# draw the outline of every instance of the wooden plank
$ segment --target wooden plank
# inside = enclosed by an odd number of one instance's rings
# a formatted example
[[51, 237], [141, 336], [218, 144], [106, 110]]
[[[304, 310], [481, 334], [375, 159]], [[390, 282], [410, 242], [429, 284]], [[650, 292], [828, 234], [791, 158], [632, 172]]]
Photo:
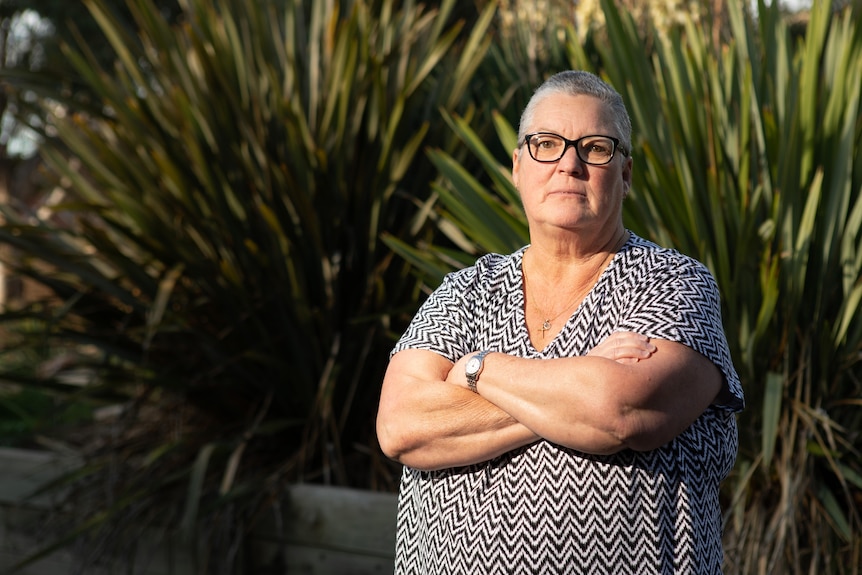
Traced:
[[393, 555], [395, 542], [395, 521], [397, 510], [397, 499], [394, 494], [327, 486], [297, 485], [290, 488], [290, 503], [285, 520], [287, 528], [287, 540], [292, 543], [326, 547], [386, 557]]
[[254, 533], [254, 546], [257, 565], [272, 570], [267, 572], [289, 575], [373, 575], [393, 573], [397, 504], [397, 495], [337, 487], [310, 485], [297, 485], [290, 488], [288, 505], [283, 518], [281, 531], [270, 523]]

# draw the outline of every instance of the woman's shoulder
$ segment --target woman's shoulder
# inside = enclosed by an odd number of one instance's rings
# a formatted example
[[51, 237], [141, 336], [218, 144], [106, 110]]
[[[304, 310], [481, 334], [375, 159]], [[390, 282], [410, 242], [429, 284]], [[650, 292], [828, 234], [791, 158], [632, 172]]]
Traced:
[[472, 285], [489, 289], [502, 284], [508, 284], [520, 277], [521, 263], [526, 246], [511, 254], [488, 253], [479, 257], [474, 264], [448, 274], [447, 281], [460, 285]]
[[630, 238], [623, 248], [624, 254], [629, 263], [647, 266], [657, 271], [664, 269], [677, 274], [686, 272], [693, 273], [711, 275], [706, 266], [700, 261], [694, 257], [683, 253], [673, 248], [665, 247], [630, 232]]

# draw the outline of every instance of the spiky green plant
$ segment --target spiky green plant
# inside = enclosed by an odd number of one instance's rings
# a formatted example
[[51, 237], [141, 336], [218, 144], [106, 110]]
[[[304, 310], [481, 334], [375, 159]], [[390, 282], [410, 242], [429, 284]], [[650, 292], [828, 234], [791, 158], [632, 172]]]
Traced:
[[432, 10], [412, 1], [248, 2], [244, 0], [183, 0], [181, 26], [170, 27], [151, 0], [128, 0], [136, 29], [128, 31], [112, 15], [108, 0], [85, 0], [116, 53], [115, 67], [104, 70], [82, 44], [65, 52], [74, 80], [85, 84], [96, 99], [77, 102], [43, 78], [7, 74], [8, 79], [37, 94], [45, 116], [43, 154], [66, 198], [44, 215], [8, 212], [0, 242], [16, 249], [15, 269], [51, 290], [51, 297], [0, 316], [9, 327], [25, 319], [37, 328], [18, 332], [14, 349], [37, 349], [46, 360], [66, 354], [51, 372], [2, 374], [22, 385], [63, 387], [63, 376], [73, 370], [87, 377], [81, 391], [119, 408], [121, 414], [68, 441], [87, 461], [73, 482], [76, 521], [71, 536], [93, 532], [114, 551], [131, 546], [143, 526], [178, 527], [190, 542], [205, 518], [210, 549], [199, 555], [199, 572], [234, 573], [244, 561], [235, 551], [262, 508], [278, 501], [285, 482], [299, 480], [389, 488], [392, 473], [375, 447], [372, 415], [389, 347], [388, 312], [413, 301], [413, 280], [378, 240], [381, 231], [403, 234], [416, 199], [426, 195], [432, 167], [418, 149], [429, 142], [444, 147], [451, 135], [437, 119], [439, 109], [458, 110], [489, 41], [490, 8], [467, 30], [451, 17], [455, 1], [445, 0]]
[[[761, 1], [756, 20], [749, 18], [740, 4], [728, 3], [729, 28], [713, 28], [709, 21], [689, 21], [647, 49], [634, 23], [605, 1], [605, 41], [594, 43], [600, 52], [599, 67], [573, 34], [568, 43], [571, 66], [600, 72], [623, 93], [635, 124], [634, 192], [626, 206], [626, 224], [640, 234], [702, 259], [714, 273], [722, 290], [725, 322], [734, 357], [747, 391], [748, 409], [740, 416], [741, 444], [736, 470], [725, 485], [727, 573], [859, 573], [862, 565], [862, 366], [858, 363], [862, 346], [862, 122], [862, 20], [857, 10], [832, 13], [828, 2], [816, 2], [806, 32], [795, 46], [775, 2], [769, 9]], [[444, 152], [431, 153], [443, 179], [439, 186], [439, 226], [464, 254], [428, 244], [413, 250], [406, 241], [388, 239], [393, 248], [425, 271], [429, 285], [435, 285], [443, 273], [485, 251], [511, 251], [526, 231], [508, 175], [508, 156], [500, 163], [464, 120], [452, 124], [469, 149], [482, 160], [491, 189], [465, 171]], [[514, 148], [513, 128], [501, 119], [498, 130], [504, 149]]]
[[756, 23], [746, 19], [740, 7], [729, 4], [730, 28], [715, 36], [691, 23], [661, 44], [653, 60], [646, 62], [622, 19], [609, 19], [615, 49], [606, 51], [604, 67], [611, 81], [623, 89], [637, 122], [643, 161], [628, 214], [649, 235], [703, 259], [710, 266], [724, 292], [725, 322], [750, 403], [743, 418], [738, 472], [728, 484], [732, 503], [727, 532], [729, 570], [743, 572], [810, 572], [859, 573], [862, 550], [862, 460], [859, 432], [862, 427], [859, 351], [862, 344], [860, 297], [862, 293], [862, 98], [862, 26], [853, 10], [833, 14], [829, 2], [816, 2], [803, 39], [795, 47], [776, 4], [768, 9], [761, 3]]

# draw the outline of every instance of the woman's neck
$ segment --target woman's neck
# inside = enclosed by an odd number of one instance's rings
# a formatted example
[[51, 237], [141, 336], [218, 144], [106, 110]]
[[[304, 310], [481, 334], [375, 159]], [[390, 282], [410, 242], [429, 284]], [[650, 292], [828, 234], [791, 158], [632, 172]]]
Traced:
[[532, 276], [553, 285], [563, 281], [567, 285], [581, 283], [597, 276], [596, 270], [603, 270], [612, 257], [626, 242], [629, 234], [625, 228], [621, 227], [606, 237], [588, 242], [579, 241], [575, 238], [564, 242], [558, 241], [538, 241], [531, 244], [524, 254], [524, 266]]

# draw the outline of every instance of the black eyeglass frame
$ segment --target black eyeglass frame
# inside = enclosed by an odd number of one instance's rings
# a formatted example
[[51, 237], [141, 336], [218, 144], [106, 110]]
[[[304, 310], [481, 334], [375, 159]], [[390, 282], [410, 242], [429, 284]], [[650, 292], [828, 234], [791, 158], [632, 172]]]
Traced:
[[[535, 161], [541, 163], [556, 163], [562, 159], [569, 147], [573, 147], [579, 159], [587, 165], [601, 166], [609, 164], [615, 156], [617, 149], [627, 158], [627, 153], [624, 147], [620, 145], [620, 140], [614, 137], [601, 134], [586, 135], [574, 140], [568, 139], [558, 134], [551, 132], [536, 132], [525, 135], [522, 145], [526, 145], [530, 157]], [[606, 162], [598, 163], [589, 161], [581, 156], [581, 149], [578, 144], [585, 139], [597, 137], [606, 138], [613, 143], [613, 148], [609, 158]], [[564, 147], [558, 158], [551, 160], [538, 160], [533, 154], [530, 144], [531, 138], [542, 135], [558, 137], [565, 142]]]

